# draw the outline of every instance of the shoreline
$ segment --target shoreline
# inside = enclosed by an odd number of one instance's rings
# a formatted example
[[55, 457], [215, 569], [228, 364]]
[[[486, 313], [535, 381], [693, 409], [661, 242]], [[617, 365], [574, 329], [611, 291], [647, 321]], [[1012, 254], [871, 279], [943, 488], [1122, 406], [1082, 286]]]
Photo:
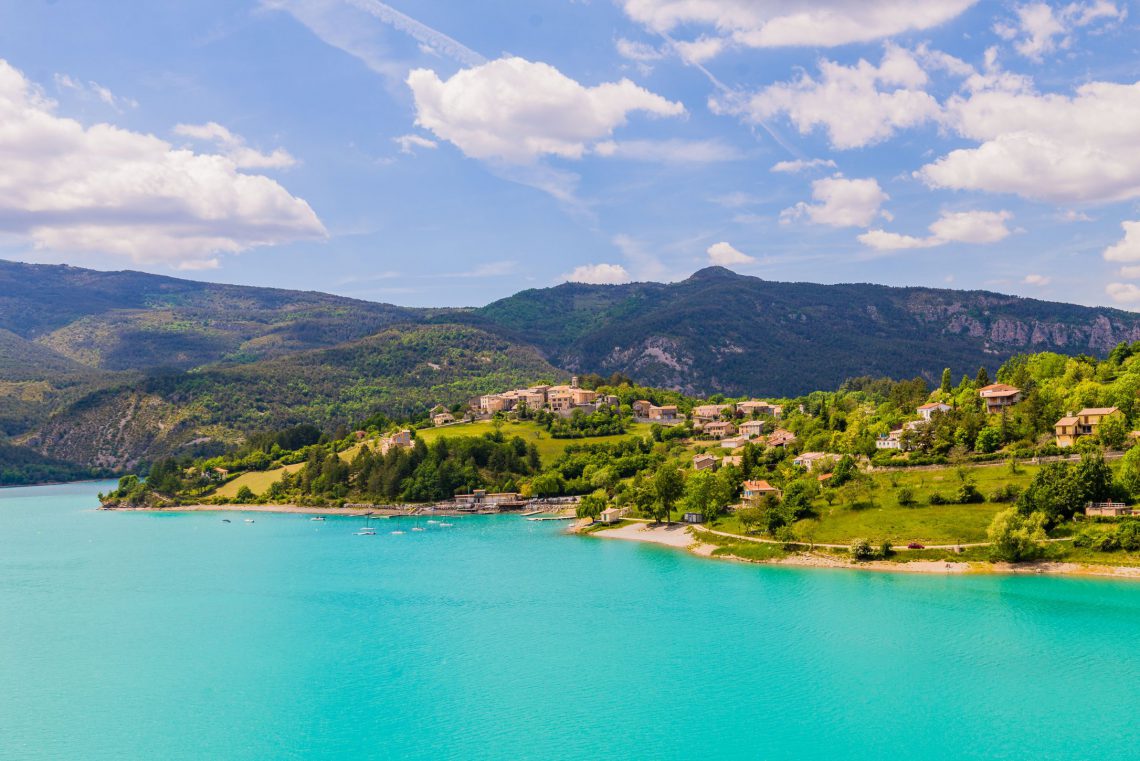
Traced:
[[668, 525], [637, 522], [583, 534], [584, 523], [571, 527], [567, 532], [601, 538], [640, 542], [682, 550], [696, 556], [739, 563], [806, 568], [824, 568], [891, 573], [906, 573], [936, 575], [1005, 575], [1014, 576], [1035, 575], [1078, 576], [1125, 580], [1140, 580], [1140, 567], [1101, 565], [1067, 562], [1043, 561], [1023, 564], [926, 560], [903, 562], [884, 560], [858, 562], [826, 554], [803, 552], [766, 560], [746, 558], [729, 553], [718, 555], [712, 554], [720, 546], [703, 542], [691, 532], [689, 525], [680, 523]]
[[238, 504], [232, 503], [220, 505], [208, 504], [184, 505], [165, 507], [100, 507], [96, 509], [108, 512], [140, 512], [163, 513], [190, 512], [245, 512], [281, 514], [337, 515], [349, 517], [361, 517], [370, 516], [374, 518], [432, 516], [458, 517], [481, 514], [443, 510], [432, 510], [426, 511], [421, 507], [411, 507], [407, 510], [322, 507], [315, 506]]

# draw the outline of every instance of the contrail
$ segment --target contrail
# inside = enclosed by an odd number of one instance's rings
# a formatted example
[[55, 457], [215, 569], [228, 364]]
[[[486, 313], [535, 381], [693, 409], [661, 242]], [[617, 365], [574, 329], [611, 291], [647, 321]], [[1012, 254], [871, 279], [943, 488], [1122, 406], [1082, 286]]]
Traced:
[[[680, 53], [680, 49], [676, 41], [666, 32], [657, 33], [668, 42], [674, 53], [678, 55], [685, 64], [694, 67], [704, 75], [717, 90], [727, 97], [729, 101], [739, 101], [739, 93], [722, 82], [703, 65], [699, 62], [686, 60]], [[806, 158], [803, 153], [789, 144], [772, 128], [762, 119], [754, 120], [769, 136], [772, 140], [789, 153], [799, 159]]]
[[404, 33], [421, 43], [454, 60], [467, 66], [477, 66], [488, 62], [485, 57], [465, 46], [453, 38], [414, 19], [377, 0], [342, 0], [348, 4], [353, 6]]

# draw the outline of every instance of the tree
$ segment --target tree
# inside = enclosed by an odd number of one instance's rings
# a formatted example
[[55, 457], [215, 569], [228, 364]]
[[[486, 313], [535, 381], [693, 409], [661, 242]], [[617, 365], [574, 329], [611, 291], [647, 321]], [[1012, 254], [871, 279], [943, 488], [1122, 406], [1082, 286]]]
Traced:
[[997, 513], [987, 530], [987, 536], [991, 544], [990, 553], [992, 559], [1010, 562], [1018, 562], [1038, 557], [1041, 549], [1040, 543], [1046, 539], [1045, 527], [1049, 519], [1043, 512], [1033, 512], [1028, 515], [1024, 515], [1014, 508]]
[[1028, 487], [1018, 498], [1017, 508], [1024, 517], [1036, 513], [1043, 513], [1051, 524], [1067, 519], [1084, 505], [1083, 493], [1074, 476], [1075, 469], [1069, 462], [1048, 463], [1042, 467]]
[[679, 469], [674, 464], [669, 464], [658, 470], [653, 479], [653, 487], [662, 511], [667, 522], [671, 522], [671, 515], [674, 505], [684, 492], [684, 478]]
[[1121, 486], [1133, 497], [1140, 496], [1140, 445], [1131, 449], [1121, 458], [1118, 474], [1118, 479]]
[[1109, 415], [1101, 420], [1097, 430], [1097, 437], [1104, 446], [1111, 449], [1119, 449], [1123, 447], [1127, 438], [1128, 430], [1127, 422], [1123, 414], [1118, 413]]
[[743, 528], [748, 532], [754, 531], [764, 520], [766, 511], [758, 507], [748, 507], [738, 510], [737, 515]]
[[980, 388], [991, 384], [987, 369], [983, 365], [978, 371], [975, 380], [976, 385]]
[[719, 507], [714, 502], [714, 494], [716, 478], [709, 470], [695, 472], [685, 480], [683, 501], [687, 510], [701, 514], [706, 521], [712, 521], [719, 513]]
[[855, 539], [850, 546], [850, 552], [854, 560], [859, 561], [866, 561], [874, 559], [875, 555], [875, 549], [870, 541], [866, 539]]
[[945, 394], [950, 394], [952, 390], [952, 377], [950, 368], [945, 368], [942, 374], [941, 378], [940, 391]]
[[248, 485], [243, 485], [238, 491], [235, 498], [235, 502], [238, 504], [248, 504], [253, 502], [256, 500], [256, 496], [252, 491]]
[[1113, 475], [1110, 467], [1107, 463], [1101, 451], [1084, 454], [1073, 472], [1075, 487], [1079, 494], [1080, 504], [1078, 510], [1085, 503], [1090, 501], [1097, 502], [1105, 501], [1111, 498], [1113, 487]]
[[608, 495], [604, 489], [600, 489], [592, 493], [581, 498], [577, 506], [576, 515], [582, 518], [588, 517], [594, 519], [598, 517], [608, 504]]
[[1001, 434], [999, 429], [988, 427], [983, 429], [979, 432], [975, 441], [975, 448], [978, 452], [988, 454], [996, 451], [1001, 446]]

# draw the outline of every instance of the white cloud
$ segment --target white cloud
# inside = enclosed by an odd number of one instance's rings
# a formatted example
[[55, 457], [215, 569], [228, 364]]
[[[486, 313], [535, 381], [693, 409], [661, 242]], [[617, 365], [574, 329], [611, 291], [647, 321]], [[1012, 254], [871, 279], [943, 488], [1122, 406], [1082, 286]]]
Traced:
[[598, 140], [609, 137], [614, 129], [626, 123], [629, 113], [641, 111], [653, 116], [678, 116], [684, 113], [684, 107], [642, 88], [627, 79], [587, 88], [549, 65], [513, 57], [462, 70], [443, 81], [433, 70], [415, 69], [406, 78], [415, 100], [417, 125], [456, 145], [468, 157], [525, 165], [545, 155], [578, 159]]
[[200, 125], [178, 124], [173, 130], [176, 135], [203, 142], [212, 143], [240, 168], [247, 169], [261, 169], [286, 168], [296, 165], [296, 159], [284, 149], [279, 148], [268, 154], [256, 150], [247, 146], [243, 138], [215, 122]]
[[571, 282], [591, 284], [617, 284], [629, 282], [631, 278], [628, 272], [622, 265], [602, 263], [578, 266], [570, 273], [562, 277], [567, 282]]
[[1011, 233], [1005, 223], [1012, 218], [1012, 214], [1006, 211], [993, 212], [987, 211], [969, 211], [965, 212], [943, 212], [939, 218], [929, 226], [930, 236], [918, 237], [889, 232], [879, 229], [871, 230], [858, 236], [859, 241], [872, 248], [882, 251], [929, 248], [952, 243], [985, 244], [1002, 241]]
[[776, 173], [798, 173], [819, 168], [836, 168], [836, 164], [833, 160], [816, 158], [808, 160], [803, 159], [783, 161], [778, 162], [771, 167], [770, 171]]
[[861, 147], [882, 141], [901, 129], [917, 126], [936, 118], [940, 111], [937, 101], [923, 89], [929, 78], [911, 52], [889, 45], [878, 67], [862, 59], [850, 67], [826, 60], [819, 62], [820, 75], [817, 80], [804, 71], [796, 81], [774, 84], [748, 97], [716, 96], [709, 102], [714, 111], [739, 115], [751, 122], [759, 123], [776, 115], [785, 114], [803, 135], [818, 127], [826, 129], [832, 146], [842, 149]]
[[649, 63], [660, 60], [666, 55], [663, 51], [647, 43], [635, 41], [620, 37], [616, 42], [617, 53], [624, 58], [641, 63]]
[[1140, 221], [1123, 221], [1121, 225], [1125, 233], [1123, 238], [1115, 244], [1105, 249], [1103, 256], [1106, 261], [1133, 264], [1140, 263]]
[[1044, 2], [1032, 2], [1015, 7], [1016, 20], [1012, 22], [1002, 21], [995, 25], [994, 31], [1005, 40], [1014, 41], [1014, 50], [1031, 60], [1040, 62], [1046, 54], [1070, 47], [1072, 41], [1069, 35], [1075, 28], [1087, 26], [1096, 22], [1111, 22], [1123, 20], [1127, 10], [1107, 0], [1094, 0], [1086, 3], [1074, 2], [1056, 9]]
[[1023, 281], [1025, 284], [1043, 287], [1049, 285], [1052, 281], [1051, 277], [1038, 274], [1032, 273], [1026, 275]]
[[1105, 291], [1115, 301], [1119, 303], [1132, 304], [1140, 301], [1140, 289], [1137, 285], [1114, 282], [1107, 285]]
[[756, 262], [755, 258], [740, 251], [727, 242], [719, 242], [710, 246], [707, 250], [709, 260], [712, 264], [722, 266], [728, 266], [746, 264]]
[[719, 54], [725, 47], [724, 41], [720, 38], [703, 36], [693, 41], [675, 41], [673, 46], [680, 56], [686, 63], [695, 64], [701, 64]]
[[962, 136], [979, 143], [978, 147], [955, 150], [920, 169], [916, 175], [932, 187], [1010, 193], [1064, 205], [1112, 202], [1140, 197], [1140, 151], [1136, 150], [1136, 124], [1140, 122], [1140, 84], [1093, 82], [1080, 86], [1072, 97], [1061, 94], [1038, 94], [1029, 90], [983, 89], [965, 96], [953, 96], [946, 105], [944, 124]]
[[709, 199], [713, 202], [724, 207], [732, 209], [741, 208], [758, 204], [763, 200], [754, 195], [740, 191], [735, 191], [722, 195], [713, 197]]
[[414, 155], [416, 148], [427, 149], [435, 149], [438, 144], [434, 141], [418, 135], [412, 134], [408, 134], [392, 138], [399, 145], [401, 153], [405, 154]]
[[56, 73], [53, 78], [58, 91], [72, 91], [86, 98], [93, 98], [121, 113], [125, 108], [138, 108], [138, 102], [132, 98], [122, 97], [115, 94], [108, 88], [94, 81], [84, 82], [65, 74]]
[[326, 236], [326, 231], [310, 206], [267, 177], [241, 173], [231, 157], [176, 148], [159, 138], [101, 123], [88, 126], [56, 114], [54, 105], [19, 71], [0, 59], [0, 221], [0, 230], [29, 238], [37, 249], [104, 253], [125, 256], [139, 263], [161, 262], [182, 267], [211, 266], [219, 253], [236, 253], [252, 247]]
[[880, 213], [881, 206], [889, 197], [874, 178], [860, 179], [847, 179], [837, 175], [830, 178], [819, 179], [812, 183], [812, 198], [817, 203], [811, 204], [801, 202], [781, 213], [782, 222], [804, 216], [814, 223], [840, 227], [867, 227]]
[[703, 164], [730, 161], [741, 158], [741, 154], [737, 149], [718, 140], [691, 140], [671, 139], [662, 140], [605, 141], [594, 146], [594, 153], [601, 156], [643, 161], [684, 164]]
[[833, 46], [877, 40], [912, 30], [928, 29], [950, 20], [972, 5], [976, 0], [925, 0], [921, 2], [906, 0], [817, 0], [811, 3], [782, 0], [623, 0], [622, 5], [631, 18], [657, 33], [702, 29], [708, 32], [695, 38], [699, 40], [714, 35], [723, 47], [734, 45], [758, 48], [789, 46]]
[[1140, 279], [1140, 265], [1128, 265], [1120, 268], [1119, 273], [1120, 277], [1128, 279]]

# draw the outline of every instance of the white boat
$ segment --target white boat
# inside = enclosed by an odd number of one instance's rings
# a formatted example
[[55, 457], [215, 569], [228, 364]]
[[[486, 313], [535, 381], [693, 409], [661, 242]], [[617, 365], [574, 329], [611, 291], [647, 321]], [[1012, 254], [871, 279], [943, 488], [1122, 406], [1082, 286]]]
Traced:
[[369, 528], [365, 528], [358, 531], [354, 533], [354, 535], [361, 536], [375, 536], [376, 534], [375, 530]]
[[325, 518], [322, 516], [315, 516], [310, 518], [310, 521], [325, 521]]
[[395, 530], [391, 532], [391, 534], [396, 535], [403, 535], [405, 532], [401, 530]]
[[428, 519], [427, 524], [438, 524], [441, 523], [437, 520], [429, 520]]
[[451, 527], [454, 525], [450, 523], [440, 523], [439, 525], [442, 527]]
[[244, 522], [247, 523], [253, 523], [256, 522], [252, 519], [245, 519]]
[[414, 527], [410, 530], [420, 532], [425, 531], [425, 528], [421, 527]]

